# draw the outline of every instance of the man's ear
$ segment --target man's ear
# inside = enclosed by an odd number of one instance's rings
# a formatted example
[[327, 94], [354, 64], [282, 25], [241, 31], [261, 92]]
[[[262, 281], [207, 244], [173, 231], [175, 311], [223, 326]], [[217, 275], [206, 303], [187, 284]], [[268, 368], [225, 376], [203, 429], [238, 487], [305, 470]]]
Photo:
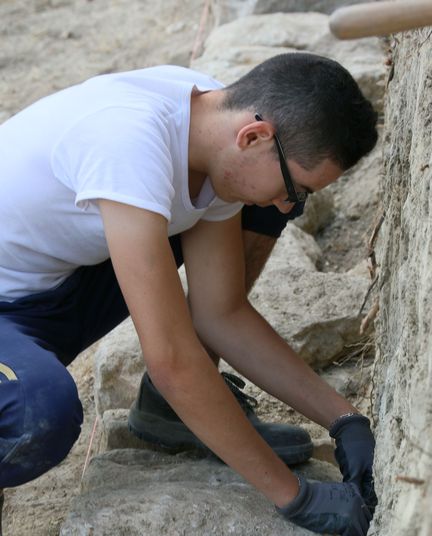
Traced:
[[240, 129], [237, 135], [236, 141], [236, 145], [241, 149], [245, 149], [251, 147], [260, 143], [268, 141], [272, 139], [274, 134], [274, 129], [272, 125], [268, 122], [264, 121], [255, 121], [244, 126]]

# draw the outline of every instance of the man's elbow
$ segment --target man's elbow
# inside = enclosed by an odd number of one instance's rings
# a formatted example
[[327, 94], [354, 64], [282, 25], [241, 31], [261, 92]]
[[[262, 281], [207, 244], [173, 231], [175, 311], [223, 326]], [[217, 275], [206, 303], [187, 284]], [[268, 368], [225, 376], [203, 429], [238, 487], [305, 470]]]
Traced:
[[174, 350], [165, 348], [163, 353], [153, 353], [151, 358], [146, 359], [146, 363], [147, 371], [153, 383], [156, 387], [163, 395], [168, 392], [173, 392], [173, 390], [182, 389], [182, 384], [192, 372], [192, 368], [197, 367], [202, 359], [201, 352], [199, 348], [192, 350]]
[[231, 307], [219, 310], [214, 310], [210, 307], [201, 310], [191, 308], [191, 315], [194, 327], [199, 337], [205, 344], [209, 344], [209, 336], [210, 340], [214, 336], [221, 337], [226, 330], [227, 324], [232, 325], [237, 322], [241, 322], [245, 312], [252, 307], [246, 297], [244, 301], [239, 301], [232, 305]]

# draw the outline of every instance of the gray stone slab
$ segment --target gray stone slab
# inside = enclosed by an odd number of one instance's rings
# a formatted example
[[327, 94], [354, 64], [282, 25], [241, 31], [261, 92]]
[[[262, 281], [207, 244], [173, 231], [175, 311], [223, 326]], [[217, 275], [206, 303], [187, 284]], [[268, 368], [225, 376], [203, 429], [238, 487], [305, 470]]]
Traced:
[[[288, 523], [276, 513], [274, 506], [229, 468], [216, 460], [207, 458], [201, 459], [186, 453], [171, 455], [143, 450], [126, 449], [108, 452], [93, 459], [87, 471], [83, 484], [82, 494], [73, 501], [72, 508], [60, 532], [60, 536], [153, 536], [157, 535], [186, 536], [306, 536], [312, 533]], [[323, 480], [339, 480], [338, 470], [328, 463], [314, 461], [299, 467], [299, 471], [308, 478]]]

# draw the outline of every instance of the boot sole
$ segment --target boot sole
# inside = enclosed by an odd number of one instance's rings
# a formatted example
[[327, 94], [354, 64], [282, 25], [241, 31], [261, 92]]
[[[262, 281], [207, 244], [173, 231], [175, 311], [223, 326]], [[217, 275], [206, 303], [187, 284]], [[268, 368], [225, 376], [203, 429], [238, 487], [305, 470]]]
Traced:
[[[196, 450], [208, 454], [213, 454], [211, 450], [206, 446], [181, 422], [168, 421], [154, 415], [155, 414], [147, 414], [132, 407], [129, 414], [128, 426], [131, 433], [143, 441], [156, 445], [163, 449], [172, 451], [185, 450]], [[272, 450], [288, 465], [295, 465], [303, 463], [307, 461], [312, 457], [313, 451], [313, 444], [310, 440], [303, 443], [293, 445], [272, 447]], [[257, 430], [260, 434], [259, 426]]]

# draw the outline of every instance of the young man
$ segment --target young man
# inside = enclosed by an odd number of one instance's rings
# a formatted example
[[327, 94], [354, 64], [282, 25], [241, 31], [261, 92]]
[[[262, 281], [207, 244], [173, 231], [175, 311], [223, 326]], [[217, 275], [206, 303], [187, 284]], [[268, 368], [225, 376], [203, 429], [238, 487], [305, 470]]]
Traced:
[[[158, 403], [175, 412], [177, 430], [209, 448], [273, 502], [287, 519], [317, 532], [365, 536], [370, 519], [368, 505], [374, 506], [372, 467], [374, 442], [367, 419], [316, 375], [272, 329], [247, 301], [247, 292], [292, 210], [300, 211], [307, 194], [328, 186], [376, 144], [376, 114], [347, 71], [334, 61], [308, 54], [288, 54], [269, 59], [228, 89], [200, 73], [177, 67], [161, 67], [97, 77], [37, 102], [0, 126], [0, 487], [17, 486], [46, 472], [65, 457], [81, 431], [82, 411], [74, 382], [65, 368], [79, 352], [112, 329], [130, 313], [138, 333], [148, 372], [129, 420], [134, 432], [164, 444], [164, 429], [148, 429], [148, 411], [158, 413]], [[262, 431], [254, 418], [248, 419], [205, 348], [224, 359], [260, 387], [328, 429], [337, 442], [337, 457], [346, 483], [311, 483], [295, 477], [275, 451], [292, 433], [283, 427], [275, 437]], [[176, 269], [184, 259], [188, 281], [188, 297], [186, 301]], [[246, 284], [244, 250], [250, 278]]]

